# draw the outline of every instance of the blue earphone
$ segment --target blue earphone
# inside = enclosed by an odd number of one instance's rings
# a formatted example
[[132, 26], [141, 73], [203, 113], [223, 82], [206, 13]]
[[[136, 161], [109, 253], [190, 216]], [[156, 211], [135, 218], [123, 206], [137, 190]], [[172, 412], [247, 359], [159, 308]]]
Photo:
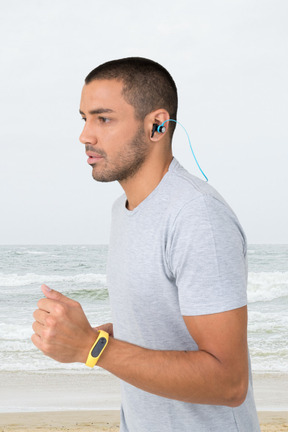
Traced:
[[187, 136], [190, 148], [195, 161], [200, 171], [208, 183], [208, 179], [207, 177], [204, 173], [199, 164], [193, 150], [190, 139], [188, 133], [185, 128], [181, 123], [176, 120], [172, 119], [167, 119], [169, 120], [165, 120], [161, 125], [153, 124], [152, 134], [151, 137], [153, 137], [155, 132], [162, 133], [164, 133], [166, 130], [165, 126], [163, 125], [167, 122], [171, 121], [179, 124], [184, 130]]

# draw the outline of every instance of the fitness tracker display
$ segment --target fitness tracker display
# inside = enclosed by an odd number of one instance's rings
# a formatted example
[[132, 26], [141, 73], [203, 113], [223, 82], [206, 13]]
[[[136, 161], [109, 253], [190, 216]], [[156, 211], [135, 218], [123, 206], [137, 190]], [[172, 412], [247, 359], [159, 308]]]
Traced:
[[100, 357], [108, 343], [109, 338], [109, 334], [103, 330], [99, 330], [99, 334], [98, 337], [95, 342], [91, 348], [86, 361], [86, 365], [89, 367], [93, 368], [97, 363]]

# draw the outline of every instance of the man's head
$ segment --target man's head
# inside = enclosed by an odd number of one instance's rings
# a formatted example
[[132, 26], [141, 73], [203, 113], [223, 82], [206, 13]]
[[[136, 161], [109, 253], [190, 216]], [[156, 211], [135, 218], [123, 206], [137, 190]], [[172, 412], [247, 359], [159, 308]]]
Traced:
[[[123, 89], [122, 93], [125, 100], [134, 107], [136, 118], [142, 120], [151, 112], [161, 108], [167, 110], [170, 118], [176, 120], [178, 103], [177, 90], [174, 80], [165, 68], [159, 64], [151, 60], [138, 57], [131, 57], [110, 61], [99, 66], [90, 72], [85, 80], [85, 84], [88, 84], [94, 80], [108, 80], [115, 79], [123, 82]], [[172, 137], [176, 124], [174, 121], [169, 123], [170, 139]]]
[[141, 58], [130, 58], [108, 62], [93, 70], [86, 78], [81, 97], [80, 108], [80, 113], [85, 121], [85, 125], [79, 140], [85, 145], [89, 163], [93, 169], [92, 174], [95, 180], [107, 182], [117, 180], [121, 183], [135, 176], [144, 165], [151, 167], [151, 161], [167, 161], [171, 156], [171, 139], [175, 125], [172, 121], [164, 134], [158, 133], [152, 136], [153, 123], [160, 124], [170, 118], [176, 119], [177, 105], [177, 91], [173, 80], [167, 71], [157, 63]]

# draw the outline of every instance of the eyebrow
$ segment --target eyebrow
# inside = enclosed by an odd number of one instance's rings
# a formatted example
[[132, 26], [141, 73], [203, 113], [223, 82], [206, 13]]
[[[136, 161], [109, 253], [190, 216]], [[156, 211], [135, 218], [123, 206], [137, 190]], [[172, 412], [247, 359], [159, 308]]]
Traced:
[[[88, 113], [91, 115], [106, 113], [111, 113], [115, 112], [111, 109], [105, 108], [97, 108], [99, 109], [94, 109], [89, 111]], [[85, 112], [84, 114], [81, 110], [79, 110], [80, 114], [84, 116], [85, 116]]]

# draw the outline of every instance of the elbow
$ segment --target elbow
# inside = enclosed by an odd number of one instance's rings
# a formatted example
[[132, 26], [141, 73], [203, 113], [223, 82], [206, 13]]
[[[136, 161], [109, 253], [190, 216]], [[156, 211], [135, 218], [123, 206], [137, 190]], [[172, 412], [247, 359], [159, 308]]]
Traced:
[[248, 389], [248, 376], [247, 379], [244, 379], [240, 380], [232, 385], [229, 386], [229, 390], [227, 392], [226, 402], [225, 405], [226, 405], [233, 408], [237, 407], [243, 404], [246, 398]]

